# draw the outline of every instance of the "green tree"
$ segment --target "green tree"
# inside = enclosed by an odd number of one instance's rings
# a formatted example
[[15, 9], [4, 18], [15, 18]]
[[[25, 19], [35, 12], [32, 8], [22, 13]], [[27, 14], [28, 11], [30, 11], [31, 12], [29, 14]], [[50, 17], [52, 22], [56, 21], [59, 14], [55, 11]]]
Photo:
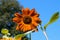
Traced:
[[4, 28], [8, 29], [12, 36], [13, 34], [16, 35], [16, 34], [21, 32], [16, 31], [15, 28], [16, 25], [13, 21], [12, 23], [12, 18], [15, 16], [13, 14], [16, 12], [20, 12], [21, 14], [22, 5], [21, 7], [17, 0], [0, 0], [0, 32], [1, 34], [1, 29]]

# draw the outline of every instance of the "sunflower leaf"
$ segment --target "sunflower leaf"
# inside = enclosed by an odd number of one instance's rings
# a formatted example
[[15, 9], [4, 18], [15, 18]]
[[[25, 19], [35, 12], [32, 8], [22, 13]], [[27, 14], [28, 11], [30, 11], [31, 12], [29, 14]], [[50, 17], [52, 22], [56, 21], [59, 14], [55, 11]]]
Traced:
[[20, 37], [24, 37], [26, 35], [24, 34], [19, 34], [15, 36], [15, 39], [18, 39]]
[[59, 12], [56, 12], [51, 18], [49, 22], [44, 26], [44, 29], [46, 29], [48, 25], [56, 21], [59, 17]]

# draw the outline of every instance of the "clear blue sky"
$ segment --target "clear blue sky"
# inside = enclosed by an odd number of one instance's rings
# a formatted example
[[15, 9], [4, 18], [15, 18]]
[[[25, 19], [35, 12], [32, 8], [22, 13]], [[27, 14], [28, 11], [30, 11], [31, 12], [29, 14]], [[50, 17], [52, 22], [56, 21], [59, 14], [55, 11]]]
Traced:
[[[33, 8], [37, 9], [36, 10], [40, 15], [40, 17], [42, 21], [42, 26], [43, 26], [48, 22], [50, 18], [55, 12], [60, 11], [60, 0], [18, 0], [21, 5], [25, 8], [27, 8], [27, 7], [31, 9]], [[48, 36], [49, 40], [60, 40], [60, 21], [59, 23], [60, 19], [60, 17], [56, 22], [48, 26], [46, 31]], [[39, 28], [39, 31], [37, 32], [32, 33], [32, 40], [46, 40], [41, 30]]]

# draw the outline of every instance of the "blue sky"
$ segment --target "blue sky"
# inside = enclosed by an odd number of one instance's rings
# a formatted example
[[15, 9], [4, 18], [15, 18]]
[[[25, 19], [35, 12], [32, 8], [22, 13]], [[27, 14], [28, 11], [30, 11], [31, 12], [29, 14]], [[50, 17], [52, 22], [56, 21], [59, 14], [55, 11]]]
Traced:
[[[40, 17], [42, 21], [42, 26], [43, 26], [48, 22], [51, 17], [55, 12], [60, 11], [60, 7], [59, 3], [60, 5], [60, 0], [18, 0], [18, 1], [24, 8], [28, 8], [27, 7], [31, 9], [33, 8], [37, 9], [36, 10], [40, 15]], [[47, 27], [47, 30], [46, 30], [49, 40], [60, 40], [60, 22], [59, 24], [60, 19], [60, 17], [57, 21]], [[38, 30], [40, 31], [32, 33], [32, 40], [46, 40], [44, 36], [44, 35], [40, 29]]]

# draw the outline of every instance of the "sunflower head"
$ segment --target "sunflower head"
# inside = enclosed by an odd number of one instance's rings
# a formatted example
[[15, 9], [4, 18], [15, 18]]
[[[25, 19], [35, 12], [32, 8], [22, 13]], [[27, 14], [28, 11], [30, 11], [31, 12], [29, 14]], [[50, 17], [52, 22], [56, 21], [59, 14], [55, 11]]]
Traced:
[[39, 15], [35, 10], [35, 9], [30, 10], [29, 8], [25, 8], [27, 9], [22, 9], [22, 14], [18, 13], [15, 13], [14, 16], [16, 17], [13, 18], [13, 22], [17, 23], [16, 30], [19, 30], [23, 32], [26, 32], [34, 29], [37, 28], [38, 24], [41, 23], [41, 19], [40, 21]]

